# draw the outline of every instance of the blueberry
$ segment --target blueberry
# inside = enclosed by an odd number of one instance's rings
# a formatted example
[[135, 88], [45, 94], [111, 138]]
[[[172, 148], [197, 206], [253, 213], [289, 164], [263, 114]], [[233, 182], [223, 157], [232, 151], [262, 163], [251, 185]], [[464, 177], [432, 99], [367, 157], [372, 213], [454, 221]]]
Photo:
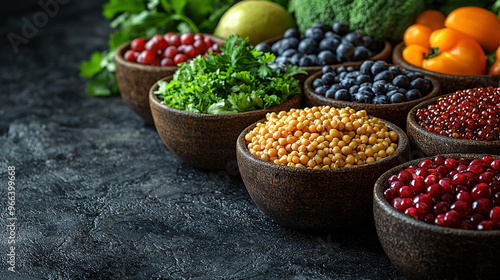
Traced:
[[374, 61], [368, 60], [362, 63], [360, 67], [360, 73], [370, 75], [372, 74], [371, 69], [374, 63]]
[[351, 86], [356, 84], [356, 81], [353, 79], [345, 79], [343, 80], [342, 80], [340, 84], [345, 88], [350, 88]]
[[401, 88], [406, 88], [408, 87], [410, 82], [408, 78], [404, 75], [399, 75], [393, 78], [395, 79], [392, 80], [392, 84]]
[[318, 23], [314, 23], [312, 26], [312, 28], [318, 28], [322, 30], [324, 32], [326, 32], [330, 30], [330, 27], [327, 25], [323, 23], [319, 22]]
[[332, 66], [326, 65], [322, 67], [322, 71], [323, 75], [324, 73], [328, 73], [332, 72], [335, 73], [331, 67]]
[[319, 78], [318, 78], [314, 80], [313, 79], [312, 86], [315, 90], [316, 88], [325, 86], [325, 84], [323, 80]]
[[321, 50], [329, 50], [333, 52], [335, 52], [337, 48], [340, 44], [340, 42], [338, 39], [331, 37], [325, 37], [319, 44], [320, 51]]
[[350, 101], [350, 95], [348, 91], [349, 90], [344, 89], [340, 89], [335, 92], [334, 99], [339, 100], [346, 101]]
[[400, 88], [390, 83], [388, 83], [386, 84], [385, 85], [386, 92], [393, 90], [397, 90]]
[[365, 47], [363, 46], [356, 46], [355, 49], [353, 56], [353, 60], [358, 61], [364, 60], [368, 59], [371, 55], [370, 51]]
[[361, 93], [369, 97], [370, 99], [374, 97], [375, 95], [372, 91], [368, 90], [359, 90], [358, 93]]
[[327, 50], [322, 50], [318, 55], [318, 64], [323, 65], [331, 65], [337, 63], [336, 57], [335, 56], [331, 51]]
[[345, 69], [349, 72], [353, 72], [358, 70], [353, 66], [349, 66]]
[[357, 91], [367, 91], [373, 93], [373, 91], [371, 87], [367, 86], [360, 86], [359, 90]]
[[362, 33], [358, 31], [354, 31], [349, 33], [344, 36], [343, 41], [346, 40], [346, 41], [351, 43], [355, 46], [359, 46], [363, 45], [363, 35]]
[[304, 55], [300, 53], [297, 53], [293, 55], [292, 56], [290, 59], [290, 63], [293, 65], [299, 65], [300, 60]]
[[421, 90], [422, 95], [426, 95], [430, 93], [432, 91], [433, 87], [432, 83], [429, 79], [425, 78], [424, 79], [425, 85]]
[[310, 54], [317, 53], [318, 51], [318, 44], [314, 39], [310, 38], [305, 38], [301, 40], [298, 46], [298, 51], [305, 54]]
[[281, 45], [283, 41], [281, 40], [280, 40], [276, 42], [271, 46], [271, 52], [275, 53], [273, 54], [278, 54], [279, 49], [281, 49]]
[[327, 31], [326, 33], [325, 31], [324, 37], [327, 38], [334, 38], [338, 40], [340, 43], [341, 39], [341, 36], [331, 31]]
[[380, 96], [375, 96], [372, 101], [372, 104], [388, 104], [389, 102], [389, 98], [387, 96], [383, 95], [378, 95]]
[[349, 93], [352, 94], [357, 93], [359, 90], [360, 86], [358, 85], [354, 85], [349, 88]]
[[325, 92], [325, 97], [330, 98], [334, 98], [335, 96], [335, 94], [337, 90], [331, 88], [329, 89]]
[[366, 104], [371, 103], [371, 100], [369, 96], [359, 92], [354, 95], [355, 97], [354, 102], [360, 103], [364, 103]]
[[371, 78], [370, 76], [365, 74], [363, 74], [359, 75], [356, 79], [356, 80], [358, 84], [362, 84], [366, 82], [371, 82]]
[[415, 72], [410, 72], [406, 74], [408, 78], [412, 81], [418, 78], [423, 78], [423, 75], [419, 73]]
[[404, 73], [401, 72], [401, 67], [399, 66], [390, 66], [388, 69], [394, 76], [395, 77]]
[[342, 36], [348, 33], [349, 31], [349, 27], [343, 22], [335, 22], [332, 26], [332, 31]]
[[300, 41], [296, 38], [292, 37], [288, 38], [285, 38], [279, 41], [280, 46], [277, 50], [279, 55], [280, 55], [285, 51], [289, 49], [297, 49], [299, 42]]
[[347, 78], [351, 79], [355, 79], [357, 78], [359, 73], [353, 72], [348, 72], [346, 76], [344, 77]]
[[297, 29], [293, 28], [290, 28], [286, 30], [283, 35], [284, 38], [288, 38], [292, 37], [295, 38], [300, 39], [300, 33]]
[[388, 91], [385, 95], [387, 98], [391, 98], [391, 96], [399, 92], [396, 90], [390, 90], [392, 91]]
[[273, 70], [273, 71], [277, 71], [281, 73], [283, 73], [285, 70], [285, 66], [284, 64], [280, 64], [272, 63], [274, 64], [269, 64], [269, 68]]
[[410, 89], [412, 90], [408, 90], [405, 95], [406, 100], [408, 100], [409, 101], [418, 99], [422, 97], [422, 95], [420, 91], [416, 89]]
[[303, 56], [300, 60], [299, 62], [299, 66], [303, 67], [312, 66], [314, 65], [313, 62], [310, 57], [306, 56]]
[[271, 52], [271, 46], [267, 43], [260, 43], [255, 46], [255, 49], [259, 50], [259, 51], [264, 53], [269, 52]]
[[372, 87], [372, 91], [377, 95], [384, 94], [386, 91], [386, 83], [382, 81], [378, 81], [374, 83], [373, 83]]
[[318, 61], [317, 56], [316, 54], [310, 54], [306, 56], [309, 57], [311, 59], [312, 63], [313, 66], [318, 65]]
[[375, 51], [377, 47], [377, 44], [374, 38], [370, 36], [366, 35], [364, 36], [363, 37], [363, 46], [364, 46], [370, 50]]
[[390, 97], [390, 102], [393, 103], [401, 103], [405, 101], [405, 98], [403, 94], [398, 92], [397, 92]]
[[381, 72], [380, 72], [377, 74], [375, 76], [373, 80], [376, 81], [381, 80], [385, 80], [385, 81], [389, 82], [393, 80], [393, 74], [390, 72], [386, 70]]
[[340, 84], [334, 84], [329, 88], [332, 90], [336, 91], [343, 88]]
[[400, 88], [396, 90], [404, 95], [406, 95], [407, 91], [406, 89]]
[[321, 79], [322, 79], [324, 84], [329, 86], [329, 85], [333, 84], [335, 80], [335, 76], [334, 74], [330, 72], [331, 73], [326, 73], [322, 75]]
[[323, 86], [319, 87], [318, 87], [314, 89], [314, 91], [315, 93], [320, 95], [325, 96], [325, 94], [327, 90], [327, 88]]
[[377, 61], [375, 62], [374, 62], [371, 68], [371, 72], [374, 76], [375, 75], [386, 70], [388, 70], [388, 66], [386, 62], [384, 61]]
[[346, 67], [343, 65], [342, 65], [338, 67], [336, 71], [337, 73], [341, 73], [346, 71]]
[[282, 56], [289, 58], [295, 54], [299, 52], [295, 49], [288, 49], [281, 53], [281, 57]]
[[319, 28], [311, 27], [306, 30], [304, 36], [307, 38], [311, 38], [318, 42], [320, 42], [324, 37], [324, 31]]
[[411, 81], [410, 86], [411, 89], [419, 89], [417, 90], [422, 91], [427, 85], [423, 78], [415, 78], [415, 79]]
[[352, 44], [348, 43], [342, 43], [337, 47], [336, 52], [337, 56], [341, 58], [342, 58], [342, 60], [346, 59], [347, 61], [350, 60], [354, 53], [355, 48], [354, 47]]
[[370, 87], [371, 89], [372, 83], [370, 82], [367, 82], [360, 84], [360, 87], [365, 86]]
[[274, 63], [279, 64], [286, 64], [288, 62], [288, 58], [284, 56], [278, 56], [274, 61]]

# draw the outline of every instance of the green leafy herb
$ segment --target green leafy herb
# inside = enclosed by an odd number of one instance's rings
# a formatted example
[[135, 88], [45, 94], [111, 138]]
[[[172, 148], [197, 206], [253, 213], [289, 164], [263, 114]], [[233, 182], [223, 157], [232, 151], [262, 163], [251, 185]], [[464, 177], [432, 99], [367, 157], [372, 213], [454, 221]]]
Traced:
[[306, 72], [296, 66], [288, 66], [283, 70], [274, 70], [268, 65], [275, 58], [273, 54], [267, 53], [263, 54], [257, 50], [250, 47], [248, 43], [248, 38], [243, 40], [235, 35], [227, 39], [221, 48], [222, 53], [217, 56], [210, 54], [205, 58], [199, 56], [181, 66], [170, 82], [159, 82], [159, 89], [155, 92], [165, 105], [190, 112], [214, 114], [226, 114], [242, 112], [271, 107], [285, 102], [292, 96], [299, 93], [298, 81], [292, 77], [298, 73], [306, 74]]

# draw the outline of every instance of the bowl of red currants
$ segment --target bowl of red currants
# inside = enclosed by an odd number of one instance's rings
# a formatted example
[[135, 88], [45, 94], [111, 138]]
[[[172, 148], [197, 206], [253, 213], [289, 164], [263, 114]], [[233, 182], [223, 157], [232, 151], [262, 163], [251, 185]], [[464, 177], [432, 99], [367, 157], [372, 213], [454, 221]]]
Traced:
[[335, 107], [350, 107], [357, 110], [366, 110], [368, 114], [388, 120], [406, 131], [406, 118], [409, 111], [418, 104], [426, 100], [442, 94], [440, 84], [434, 79], [415, 72], [409, 71], [397, 65], [391, 65], [381, 60], [367, 60], [359, 64], [347, 64], [333, 67], [329, 66], [324, 66], [321, 71], [310, 76], [304, 84], [304, 100], [305, 106], [312, 106], [327, 105]]
[[178, 64], [188, 61], [198, 55], [203, 55], [209, 52], [216, 54], [219, 52], [218, 46], [222, 44], [224, 40], [213, 35], [185, 33], [181, 35], [170, 32], [163, 35], [157, 34], [150, 38], [137, 38], [120, 46], [115, 53], [116, 75], [121, 96], [127, 103], [132, 110], [148, 123], [153, 124], [149, 103], [148, 93], [152, 85], [159, 80], [174, 73], [178, 68]]
[[425, 156], [449, 153], [483, 153], [500, 154], [500, 88], [490, 87], [486, 88], [476, 88], [457, 91], [448, 95], [434, 98], [423, 102], [414, 107], [407, 115], [407, 133], [410, 139], [413, 149], [420, 151]]
[[445, 154], [410, 161], [389, 170], [382, 175], [375, 184], [373, 206], [375, 223], [379, 239], [386, 254], [398, 270], [411, 279], [498, 279], [498, 266], [500, 259], [500, 156], [479, 154]]
[[285, 31], [283, 36], [267, 40], [255, 46], [259, 50], [263, 52], [273, 52], [276, 56], [275, 63], [283, 65], [288, 63], [302, 67], [307, 71], [308, 75], [299, 75], [297, 78], [303, 83], [308, 76], [320, 71], [324, 65], [338, 65], [346, 63], [351, 63], [355, 65], [361, 64], [361, 62], [368, 59], [379, 60], [384, 60], [390, 57], [392, 47], [389, 42], [382, 40], [377, 40], [370, 36], [363, 34], [362, 32], [349, 30], [348, 26], [342, 22], [336, 22], [330, 26], [323, 23], [315, 23], [302, 34], [297, 30], [292, 28]]

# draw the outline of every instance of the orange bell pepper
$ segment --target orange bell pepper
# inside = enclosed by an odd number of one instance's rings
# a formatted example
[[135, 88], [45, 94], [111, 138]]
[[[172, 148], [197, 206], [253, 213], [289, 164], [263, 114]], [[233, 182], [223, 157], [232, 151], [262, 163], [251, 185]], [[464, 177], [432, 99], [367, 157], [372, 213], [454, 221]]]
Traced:
[[445, 16], [440, 11], [436, 10], [426, 10], [419, 15], [415, 21], [414, 24], [419, 24], [427, 26], [433, 31], [439, 29], [444, 28]]
[[427, 48], [430, 48], [430, 44], [429, 39], [430, 36], [433, 31], [428, 26], [420, 24], [413, 24], [405, 30], [403, 37], [403, 41], [406, 46], [414, 45], [415, 44], [420, 45]]
[[491, 75], [500, 75], [500, 47], [499, 47], [496, 52], [496, 60], [490, 68], [488, 74]]
[[484, 75], [486, 70], [486, 57], [480, 45], [473, 39], [459, 31], [449, 28], [444, 28], [434, 31], [429, 38], [430, 48], [417, 44], [407, 46], [403, 51], [402, 55], [404, 60], [413, 65], [431, 71], [448, 74], [457, 75]]
[[452, 11], [447, 17], [445, 21], [445, 26], [462, 32], [468, 35], [474, 39], [486, 50], [492, 52], [496, 50], [500, 45], [500, 18], [495, 14], [489, 10], [477, 7], [461, 7]]

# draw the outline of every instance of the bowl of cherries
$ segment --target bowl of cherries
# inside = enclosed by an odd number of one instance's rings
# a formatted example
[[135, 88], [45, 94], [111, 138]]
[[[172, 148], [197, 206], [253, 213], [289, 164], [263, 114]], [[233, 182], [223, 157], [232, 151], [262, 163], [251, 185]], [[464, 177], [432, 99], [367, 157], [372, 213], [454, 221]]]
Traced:
[[366, 110], [368, 114], [390, 121], [406, 131], [406, 118], [408, 113], [413, 107], [426, 100], [442, 94], [440, 84], [434, 79], [415, 72], [409, 71], [397, 65], [391, 65], [381, 60], [376, 61], [368, 60], [359, 64], [347, 64], [333, 67], [329, 66], [324, 66], [321, 71], [310, 76], [304, 84], [304, 92], [303, 101], [306, 106], [314, 106], [327, 105], [335, 107], [350, 107], [357, 110]]
[[163, 35], [157, 34], [150, 38], [137, 38], [120, 46], [115, 53], [116, 76], [121, 96], [127, 102], [128, 106], [148, 123], [153, 124], [148, 97], [149, 90], [154, 83], [163, 78], [171, 75], [179, 68], [178, 64], [188, 61], [198, 55], [204, 55], [209, 52], [216, 54], [220, 52], [219, 47], [224, 41], [224, 40], [215, 36], [201, 33], [193, 34], [188, 32], [181, 35], [169, 32]]
[[285, 31], [282, 37], [273, 38], [256, 45], [256, 49], [263, 52], [273, 52], [276, 56], [275, 63], [279, 65], [289, 64], [301, 66], [308, 72], [308, 75], [299, 75], [298, 79], [303, 83], [308, 76], [321, 70], [323, 65], [338, 65], [350, 62], [354, 65], [362, 64], [361, 62], [368, 59], [379, 60], [385, 60], [390, 56], [392, 48], [389, 42], [381, 40], [376, 40], [371, 36], [366, 35], [358, 31], [350, 31], [348, 26], [342, 22], [336, 22], [330, 26], [323, 23], [316, 23], [306, 30], [303, 35], [297, 30], [292, 28]]
[[409, 161], [389, 170], [382, 175], [375, 184], [373, 206], [377, 233], [383, 249], [396, 268], [411, 279], [498, 279], [498, 266], [500, 259], [500, 156], [479, 154], [446, 154]]

